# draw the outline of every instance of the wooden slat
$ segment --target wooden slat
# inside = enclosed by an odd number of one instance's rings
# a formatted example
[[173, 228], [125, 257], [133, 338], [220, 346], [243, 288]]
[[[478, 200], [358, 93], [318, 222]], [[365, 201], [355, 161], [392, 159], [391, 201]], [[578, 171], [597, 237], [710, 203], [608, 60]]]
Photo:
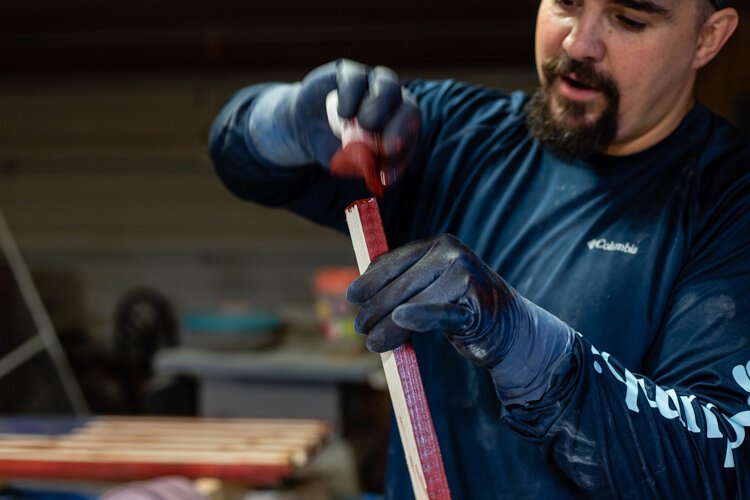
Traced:
[[193, 449], [187, 450], [152, 449], [141, 446], [137, 449], [70, 449], [54, 447], [31, 448], [21, 445], [17, 447], [0, 447], [0, 454], [11, 457], [15, 460], [26, 460], [36, 462], [43, 462], [52, 460], [100, 463], [104, 462], [115, 463], [123, 462], [144, 463], [222, 464], [296, 465], [303, 465], [307, 459], [306, 453], [296, 451], [282, 452], [208, 450]]
[[298, 442], [260, 442], [241, 440], [208, 441], [192, 439], [188, 442], [184, 436], [181, 440], [160, 439], [156, 438], [149, 442], [149, 448], [144, 448], [144, 440], [140, 439], [121, 440], [113, 439], [97, 439], [82, 441], [78, 440], [34, 439], [0, 439], [0, 453], [12, 452], [37, 452], [43, 450], [48, 450], [56, 452], [93, 453], [99, 453], [104, 448], [108, 448], [126, 452], [137, 451], [143, 451], [150, 452], [152, 448], [158, 452], [169, 453], [191, 451], [206, 453], [219, 452], [236, 453], [241, 454], [250, 452], [248, 456], [269, 457], [294, 457], [295, 462], [306, 459], [309, 441]]
[[240, 484], [250, 484], [258, 486], [274, 486], [294, 471], [293, 467], [287, 464], [234, 464], [138, 462], [102, 462], [59, 460], [30, 461], [0, 458], [0, 476], [41, 479], [101, 480], [106, 481], [125, 481], [175, 475], [191, 478], [211, 477]]
[[0, 477], [19, 477], [133, 480], [167, 474], [178, 474], [190, 477], [210, 476], [253, 484], [275, 484], [307, 462], [329, 435], [331, 428], [328, 423], [314, 420], [235, 420], [158, 417], [103, 417], [94, 419], [66, 434], [52, 435], [8, 433], [0, 434]]
[[[451, 496], [443, 464], [440, 450], [422, 383], [416, 353], [409, 339], [405, 343], [393, 350], [381, 354], [382, 361], [415, 497], [419, 500], [450, 500]], [[346, 209], [346, 217], [360, 272], [364, 273], [372, 261], [388, 251], [388, 247], [377, 203], [374, 198], [356, 201]]]

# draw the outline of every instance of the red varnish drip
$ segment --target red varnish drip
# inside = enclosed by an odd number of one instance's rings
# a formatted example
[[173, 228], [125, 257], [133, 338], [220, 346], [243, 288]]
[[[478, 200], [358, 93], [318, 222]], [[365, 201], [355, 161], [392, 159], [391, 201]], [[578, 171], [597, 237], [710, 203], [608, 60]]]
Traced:
[[346, 177], [362, 178], [370, 192], [377, 197], [382, 197], [384, 193], [384, 189], [380, 179], [379, 171], [375, 154], [368, 146], [361, 142], [352, 142], [340, 148], [336, 152], [331, 160], [331, 173], [337, 176]]

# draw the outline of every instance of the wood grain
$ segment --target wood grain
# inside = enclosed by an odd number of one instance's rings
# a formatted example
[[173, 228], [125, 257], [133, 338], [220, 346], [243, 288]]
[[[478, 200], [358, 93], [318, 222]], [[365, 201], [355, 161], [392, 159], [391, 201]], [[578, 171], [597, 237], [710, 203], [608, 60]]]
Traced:
[[211, 477], [245, 484], [264, 485], [276, 484], [307, 463], [331, 433], [331, 426], [325, 422], [313, 420], [261, 420], [239, 419], [235, 420], [158, 417], [100, 417], [91, 419], [68, 433], [57, 435], [18, 433], [0, 433], [0, 477], [23, 477], [110, 480], [132, 480], [175, 474], [190, 477]]

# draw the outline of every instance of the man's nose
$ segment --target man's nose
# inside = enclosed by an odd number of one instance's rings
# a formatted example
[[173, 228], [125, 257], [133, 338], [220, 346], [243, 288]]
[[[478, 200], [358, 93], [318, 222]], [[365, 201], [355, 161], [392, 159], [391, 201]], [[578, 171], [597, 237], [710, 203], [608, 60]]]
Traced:
[[601, 35], [601, 22], [596, 16], [585, 13], [575, 19], [568, 34], [564, 39], [562, 45], [568, 56], [572, 59], [582, 61], [588, 61], [597, 62], [603, 59], [606, 52], [606, 47]]

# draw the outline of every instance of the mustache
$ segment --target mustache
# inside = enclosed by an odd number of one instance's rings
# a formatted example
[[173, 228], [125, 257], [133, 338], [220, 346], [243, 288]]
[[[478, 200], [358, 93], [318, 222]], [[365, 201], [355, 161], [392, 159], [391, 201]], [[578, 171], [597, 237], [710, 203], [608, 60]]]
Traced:
[[567, 56], [562, 56], [546, 62], [542, 66], [542, 70], [546, 80], [546, 86], [549, 86], [556, 78], [570, 75], [574, 75], [578, 81], [590, 87], [601, 90], [607, 95], [611, 97], [618, 96], [619, 92], [616, 84], [613, 78], [597, 70], [593, 63], [575, 60]]

